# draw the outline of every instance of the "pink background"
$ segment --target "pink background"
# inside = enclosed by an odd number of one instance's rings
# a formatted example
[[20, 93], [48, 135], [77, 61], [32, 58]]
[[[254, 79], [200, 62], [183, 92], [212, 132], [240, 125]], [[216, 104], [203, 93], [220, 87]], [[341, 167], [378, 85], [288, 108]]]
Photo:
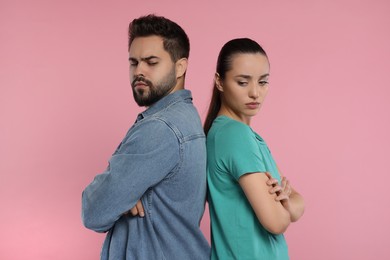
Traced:
[[[140, 110], [133, 101], [128, 79], [127, 42], [127, 24], [133, 18], [153, 12], [178, 22], [187, 32], [191, 40], [190, 66], [187, 75], [187, 88], [191, 90], [200, 113], [204, 119], [211, 92], [212, 79], [218, 51], [226, 41], [236, 37], [250, 37], [260, 42], [268, 52], [271, 62], [271, 85], [268, 99], [261, 113], [253, 122], [253, 126], [268, 142], [279, 165], [306, 200], [306, 212], [302, 219], [290, 227], [286, 234], [292, 259], [390, 259], [388, 236], [390, 230], [389, 169], [386, 164], [390, 153], [390, 29], [390, 3], [384, 0], [338, 1], [221, 1], [102, 1], [28, 1], [0, 0], [0, 231], [0, 259], [98, 259], [104, 235], [87, 230], [80, 223], [81, 192], [94, 176], [104, 170], [111, 154]], [[209, 216], [205, 214], [201, 229], [209, 237]]]

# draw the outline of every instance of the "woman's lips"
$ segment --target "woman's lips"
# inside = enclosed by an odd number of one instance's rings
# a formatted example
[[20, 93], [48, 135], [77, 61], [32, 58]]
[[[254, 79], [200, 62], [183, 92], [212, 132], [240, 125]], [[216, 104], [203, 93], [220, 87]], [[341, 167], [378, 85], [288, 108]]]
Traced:
[[250, 103], [246, 103], [246, 106], [250, 109], [257, 109], [260, 105], [260, 103], [256, 102], [252, 102]]

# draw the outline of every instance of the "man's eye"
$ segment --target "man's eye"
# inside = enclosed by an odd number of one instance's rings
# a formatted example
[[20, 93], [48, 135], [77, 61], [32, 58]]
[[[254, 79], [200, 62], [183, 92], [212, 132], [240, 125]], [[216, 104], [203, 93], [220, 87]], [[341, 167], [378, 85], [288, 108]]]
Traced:
[[153, 66], [159, 64], [156, 62], [148, 62], [148, 63], [149, 66]]

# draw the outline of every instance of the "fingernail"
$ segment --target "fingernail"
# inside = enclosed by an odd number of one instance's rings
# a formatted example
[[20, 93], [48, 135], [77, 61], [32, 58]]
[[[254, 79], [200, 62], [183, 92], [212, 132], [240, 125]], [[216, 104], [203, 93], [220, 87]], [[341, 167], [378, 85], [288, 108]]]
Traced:
[[144, 212], [140, 212], [139, 216], [140, 215], [142, 217], [144, 217], [144, 215], [145, 217]]

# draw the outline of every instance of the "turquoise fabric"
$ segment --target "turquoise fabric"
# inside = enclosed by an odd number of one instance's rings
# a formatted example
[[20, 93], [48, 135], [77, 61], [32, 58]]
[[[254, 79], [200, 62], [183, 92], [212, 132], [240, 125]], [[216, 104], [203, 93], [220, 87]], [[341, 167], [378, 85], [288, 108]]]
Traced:
[[272, 176], [280, 181], [280, 177], [274, 160], [264, 140], [247, 125], [225, 116], [220, 116], [215, 119], [207, 137], [208, 175], [208, 197], [210, 213], [212, 240], [212, 259], [226, 260], [231, 259], [253, 259], [282, 260], [289, 259], [287, 245], [283, 235], [275, 235], [265, 230], [258, 220], [252, 208], [239, 184], [238, 180], [242, 175], [250, 173], [263, 174], [263, 172], [270, 172]]

